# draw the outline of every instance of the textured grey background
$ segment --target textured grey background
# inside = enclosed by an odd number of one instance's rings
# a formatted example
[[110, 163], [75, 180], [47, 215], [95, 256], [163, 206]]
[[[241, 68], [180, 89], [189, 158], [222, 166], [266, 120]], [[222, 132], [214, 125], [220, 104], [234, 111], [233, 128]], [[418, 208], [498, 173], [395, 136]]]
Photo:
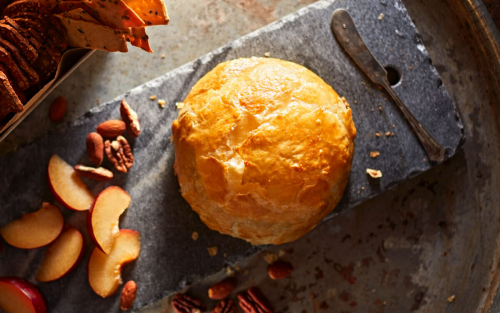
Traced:
[[[131, 91], [125, 97], [137, 110], [143, 121], [144, 133], [133, 143], [137, 162], [129, 175], [118, 175], [112, 183], [122, 186], [131, 193], [133, 200], [131, 207], [122, 220], [121, 227], [135, 229], [141, 232], [143, 241], [140, 259], [127, 269], [126, 278], [136, 280], [140, 287], [136, 307], [143, 306], [218, 270], [221, 266], [253, 253], [256, 249], [241, 241], [208, 230], [179, 195], [177, 183], [172, 171], [173, 153], [169, 139], [171, 122], [176, 116], [175, 102], [182, 100], [195, 82], [205, 73], [223, 60], [246, 56], [262, 56], [267, 51], [273, 56], [303, 64], [321, 76], [351, 103], [358, 132], [355, 158], [349, 186], [341, 208], [351, 207], [430, 167], [423, 150], [392, 103], [385, 99], [386, 95], [368, 82], [341, 49], [331, 34], [328, 25], [333, 8], [346, 7], [342, 2], [322, 1], [304, 10], [164, 76]], [[390, 4], [365, 0], [348, 3], [348, 8], [370, 47], [383, 64], [400, 65], [405, 80], [395, 89], [413, 112], [446, 148], [448, 157], [454, 154], [462, 138], [462, 130], [455, 111], [403, 6], [398, 0]], [[52, 153], [58, 153], [70, 163], [87, 162], [84, 146], [84, 136], [103, 120], [119, 117], [116, 100], [107, 105], [97, 108], [71, 124], [63, 126], [30, 144], [0, 158], [3, 185], [8, 187], [0, 190], [1, 225], [39, 207], [42, 200], [52, 200], [45, 182], [46, 165]], [[117, 297], [101, 301], [90, 289], [86, 281], [85, 266], [81, 265], [75, 272], [56, 282], [39, 285], [54, 311], [66, 312], [85, 302], [86, 311], [103, 311], [117, 306]], [[0, 275], [15, 275], [32, 278], [43, 249], [26, 252], [6, 247], [1, 260]], [[381, 169], [385, 176], [378, 182], [370, 181], [365, 173], [366, 167]], [[85, 213], [72, 214], [65, 210], [72, 224], [83, 229]], [[153, 94], [167, 101], [167, 108], [162, 110], [148, 97]], [[218, 245], [220, 251], [216, 257], [210, 258], [205, 248]], [[374, 133], [387, 131], [395, 132], [395, 136], [376, 138]], [[193, 243], [189, 236], [194, 229], [200, 233], [200, 239]], [[369, 157], [369, 151], [380, 150], [381, 156], [374, 160]], [[91, 184], [94, 192], [104, 189], [105, 184]], [[386, 14], [382, 20], [377, 19], [380, 13]], [[382, 111], [377, 110], [380, 103]]]

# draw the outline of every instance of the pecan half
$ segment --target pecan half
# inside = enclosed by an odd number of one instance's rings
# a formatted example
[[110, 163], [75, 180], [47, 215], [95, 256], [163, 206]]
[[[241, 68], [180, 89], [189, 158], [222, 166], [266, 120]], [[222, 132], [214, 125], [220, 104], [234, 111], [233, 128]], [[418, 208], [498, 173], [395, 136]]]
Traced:
[[271, 279], [276, 280], [282, 279], [290, 275], [293, 270], [293, 266], [288, 262], [280, 260], [268, 266], [268, 274]]
[[120, 309], [126, 311], [131, 309], [132, 308], [136, 298], [137, 292], [137, 284], [133, 281], [128, 281], [123, 287], [120, 299]]
[[119, 136], [115, 141], [111, 142], [107, 139], [104, 145], [104, 150], [107, 157], [117, 170], [126, 174], [133, 165], [134, 159], [131, 148], [127, 140], [123, 136]]
[[235, 304], [232, 300], [224, 300], [220, 302], [219, 302], [215, 308], [210, 312], [212, 313], [235, 313], [237, 312], [237, 308]]
[[205, 307], [200, 300], [190, 296], [183, 294], [177, 294], [172, 301], [171, 304], [175, 311], [179, 313], [200, 313], [205, 310]]
[[210, 299], [219, 300], [225, 299], [225, 298], [229, 296], [236, 287], [237, 283], [237, 279], [233, 277], [231, 277], [223, 280], [213, 285], [213, 286], [208, 289], [208, 295]]
[[97, 168], [90, 167], [82, 165], [75, 165], [74, 168], [78, 175], [99, 181], [108, 181], [112, 179], [114, 174], [110, 171], [106, 169], [101, 167]]
[[238, 295], [239, 303], [240, 307], [242, 308], [245, 313], [274, 313], [274, 310], [265, 296], [261, 292], [257, 287], [252, 287], [245, 292]]
[[137, 113], [132, 109], [130, 107], [126, 101], [122, 99], [120, 107], [120, 112], [121, 116], [127, 127], [128, 132], [130, 133], [132, 137], [136, 138], [140, 135], [141, 129], [139, 119]]

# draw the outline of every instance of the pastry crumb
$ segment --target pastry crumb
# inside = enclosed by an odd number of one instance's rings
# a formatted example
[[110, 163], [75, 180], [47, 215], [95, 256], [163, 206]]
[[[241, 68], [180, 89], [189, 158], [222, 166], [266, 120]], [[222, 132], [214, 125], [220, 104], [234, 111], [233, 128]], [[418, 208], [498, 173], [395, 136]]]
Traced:
[[370, 175], [373, 178], [381, 178], [383, 176], [381, 171], [379, 170], [371, 169], [367, 168], [366, 171], [366, 173]]
[[230, 277], [234, 276], [235, 272], [231, 267], [227, 267], [226, 270], [226, 274], [229, 278]]
[[373, 158], [378, 158], [376, 157], [380, 156], [380, 152], [376, 151], [372, 151], [371, 153], [370, 151], [370, 157]]
[[383, 13], [381, 13], [378, 18], [378, 20], [382, 20], [385, 16], [385, 14]]
[[158, 100], [158, 103], [161, 108], [164, 108], [165, 106], [166, 101], [162, 99]]
[[199, 236], [198, 232], [194, 231], [193, 232], [191, 236], [192, 240], [195, 241], [199, 238]]
[[182, 102], [178, 102], [177, 101], [176, 106], [178, 109], [182, 109], [184, 107], [184, 103]]
[[375, 133], [376, 138], [377, 137], [380, 137], [380, 133], [376, 132], [378, 133]]
[[155, 100], [156, 99], [156, 95], [152, 95], [151, 97], [150, 95], [150, 100]]
[[211, 247], [207, 248], [207, 250], [210, 256], [212, 256], [212, 257], [217, 255], [218, 249], [218, 247], [216, 246]]
[[387, 137], [391, 135], [391, 132], [389, 131], [384, 134], [387, 136]]
[[448, 296], [447, 300], [449, 303], [453, 302], [455, 298], [455, 295], [453, 295], [449, 297]]
[[266, 57], [270, 57], [271, 56], [269, 52], [265, 52], [267, 53], [264, 53], [265, 58]]
[[281, 249], [278, 253], [279, 258], [280, 257], [283, 257], [286, 253], [286, 251], [282, 250]]
[[263, 257], [265, 261], [269, 264], [271, 264], [277, 261], [278, 261], [279, 258], [278, 255], [277, 255], [273, 253], [265, 253]]
[[163, 59], [165, 59], [166, 58], [166, 54], [162, 54], [161, 57]]

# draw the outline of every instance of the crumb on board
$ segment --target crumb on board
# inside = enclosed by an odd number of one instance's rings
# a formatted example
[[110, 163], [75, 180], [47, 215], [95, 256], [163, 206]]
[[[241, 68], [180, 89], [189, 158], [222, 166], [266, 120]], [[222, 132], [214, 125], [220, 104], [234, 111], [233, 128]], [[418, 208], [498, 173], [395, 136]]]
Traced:
[[184, 103], [182, 102], [178, 102], [177, 101], [176, 106], [178, 109], [182, 109], [184, 107]]
[[97, 105], [100, 106], [101, 104], [100, 98], [97, 98]]
[[380, 156], [380, 152], [376, 151], [372, 151], [371, 153], [370, 151], [370, 157], [373, 158], [378, 158], [376, 157]]
[[161, 57], [163, 59], [165, 59], [166, 58], [166, 54], [162, 54]]
[[155, 100], [156, 99], [156, 95], [152, 95], [152, 97], [151, 95], [149, 99], [151, 100]]
[[378, 16], [378, 20], [382, 20], [385, 16], [385, 14], [384, 13], [380, 13], [379, 18]]
[[389, 131], [384, 134], [387, 136], [387, 137], [391, 135], [391, 132]]
[[453, 302], [455, 298], [455, 295], [453, 295], [449, 297], [448, 296], [447, 300], [449, 303]]
[[234, 276], [235, 272], [231, 267], [227, 267], [226, 270], [226, 274], [229, 278], [230, 277]]
[[193, 232], [191, 236], [192, 240], [195, 241], [199, 238], [199, 236], [198, 232], [194, 231]]
[[380, 137], [380, 133], [376, 132], [378, 133], [375, 133], [376, 138], [377, 137]]
[[264, 55], [265, 57], [269, 57], [272, 55], [268, 52], [265, 52]]
[[158, 103], [161, 108], [164, 108], [165, 106], [166, 101], [162, 99], [160, 99], [159, 98]]
[[383, 176], [381, 171], [380, 170], [372, 169], [367, 168], [365, 172], [373, 178], [381, 178]]
[[280, 257], [283, 257], [286, 253], [286, 251], [282, 250], [281, 249], [278, 253], [279, 258]]
[[271, 264], [275, 262], [279, 259], [278, 255], [277, 255], [273, 253], [265, 253], [263, 257], [265, 261], [269, 264]]
[[207, 248], [207, 250], [210, 256], [212, 256], [212, 257], [217, 255], [218, 249], [218, 247], [216, 246], [211, 247]]

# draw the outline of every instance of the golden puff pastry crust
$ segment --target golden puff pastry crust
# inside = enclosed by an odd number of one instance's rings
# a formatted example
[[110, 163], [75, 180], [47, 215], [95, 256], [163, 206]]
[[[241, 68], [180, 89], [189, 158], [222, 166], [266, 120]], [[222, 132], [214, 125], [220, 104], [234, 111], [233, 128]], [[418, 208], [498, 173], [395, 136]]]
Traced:
[[208, 227], [219, 232], [246, 240], [255, 245], [266, 244], [279, 244], [296, 240], [311, 230], [334, 209], [341, 198], [349, 176], [354, 150], [356, 131], [348, 103], [318, 76], [304, 67], [294, 63], [270, 58], [246, 58], [221, 63], [196, 83], [184, 101], [177, 120], [172, 123], [173, 139], [175, 147], [175, 170], [183, 196]]

